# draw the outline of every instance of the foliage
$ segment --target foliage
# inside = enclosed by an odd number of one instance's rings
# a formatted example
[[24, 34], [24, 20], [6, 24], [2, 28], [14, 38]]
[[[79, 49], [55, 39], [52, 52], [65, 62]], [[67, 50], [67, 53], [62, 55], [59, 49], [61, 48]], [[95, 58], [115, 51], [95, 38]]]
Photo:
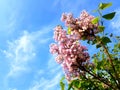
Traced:
[[[64, 21], [68, 29], [67, 28], [67, 33], [63, 30], [62, 26], [56, 26], [54, 34], [54, 38], [57, 42], [57, 44], [52, 44], [50, 48], [51, 53], [54, 54], [56, 53], [58, 55], [56, 59], [57, 62], [62, 65], [64, 72], [65, 72], [65, 78], [63, 78], [60, 81], [61, 90], [65, 90], [66, 84], [64, 83], [64, 79], [66, 78], [67, 82], [68, 80], [67, 90], [120, 90], [120, 36], [115, 36], [112, 34], [106, 34], [104, 33], [105, 29], [105, 27], [103, 24], [103, 18], [107, 20], [111, 20], [115, 16], [115, 12], [110, 13], [103, 15], [102, 14], [102, 10], [104, 10], [112, 5], [112, 3], [100, 3], [97, 10], [94, 10], [99, 13], [99, 16], [95, 17], [89, 14], [85, 11], [82, 12], [79, 18], [74, 18], [72, 14], [67, 14], [63, 13], [62, 17], [62, 21]], [[90, 57], [87, 51], [86, 52], [87, 48], [78, 43], [81, 39], [92, 45], [96, 45], [96, 48], [99, 48], [99, 51], [91, 57], [91, 61], [90, 62]], [[109, 43], [113, 44], [112, 45], [111, 47]], [[115, 42], [112, 42], [114, 38]]]

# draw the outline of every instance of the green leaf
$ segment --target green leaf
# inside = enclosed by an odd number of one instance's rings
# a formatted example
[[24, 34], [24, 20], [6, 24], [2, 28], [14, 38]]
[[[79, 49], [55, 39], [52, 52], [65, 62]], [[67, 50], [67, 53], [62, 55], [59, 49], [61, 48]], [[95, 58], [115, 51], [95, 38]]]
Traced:
[[68, 27], [67, 32], [67, 34], [71, 34], [71, 29], [72, 28]]
[[64, 82], [62, 81], [66, 78], [63, 76], [60, 81], [60, 82]]
[[73, 84], [73, 82], [72, 82], [68, 85], [68, 89], [66, 90], [70, 90], [72, 88]]
[[60, 81], [61, 90], [64, 90], [65, 88], [65, 83], [64, 85], [63, 81], [65, 78], [66, 77], [62, 77]]
[[99, 31], [102, 32], [104, 31], [105, 27], [103, 26], [98, 26]]
[[113, 13], [106, 14], [102, 16], [103, 18], [109, 20], [113, 19], [113, 17], [114, 17], [116, 12], [111, 12]]
[[75, 88], [80, 88], [81, 86], [81, 85], [80, 81], [76, 79], [76, 80], [73, 81], [73, 86], [77, 87]]
[[109, 3], [100, 3], [99, 5], [99, 9], [103, 10], [113, 5], [112, 4], [111, 2]]
[[98, 60], [95, 56], [93, 60], [95, 61], [93, 61], [96, 66], [97, 66]]
[[97, 40], [96, 39], [92, 41], [92, 45], [93, 45], [97, 43]]
[[[68, 89], [66, 90], [71, 90], [73, 85], [75, 87], [77, 88], [80, 88], [81, 86], [81, 82], [77, 79], [75, 80], [74, 80], [68, 85]], [[76, 90], [76, 89], [75, 88], [75, 90]]]
[[107, 37], [102, 37], [101, 39], [103, 44], [106, 45], [106, 44], [111, 42], [111, 40]]
[[97, 18], [92, 19], [91, 23], [92, 21], [92, 24], [97, 24], [99, 21], [99, 17], [95, 17]]
[[62, 82], [60, 82], [61, 90], [64, 90], [65, 86], [66, 85]]
[[97, 43], [96, 48], [100, 48], [101, 46], [102, 45], [98, 44]]

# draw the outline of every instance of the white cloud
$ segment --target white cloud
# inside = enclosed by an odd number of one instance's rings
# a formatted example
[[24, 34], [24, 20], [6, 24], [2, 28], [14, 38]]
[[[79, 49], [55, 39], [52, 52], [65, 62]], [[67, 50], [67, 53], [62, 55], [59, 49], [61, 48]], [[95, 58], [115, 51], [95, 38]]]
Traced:
[[118, 9], [114, 11], [116, 11], [115, 19], [114, 17], [114, 19], [111, 23], [112, 28], [116, 30], [114, 30], [112, 31], [116, 34], [119, 34], [120, 32], [120, 9]]
[[28, 70], [27, 66], [27, 62], [32, 59], [35, 55], [35, 51], [34, 46], [32, 42], [32, 38], [29, 34], [28, 32], [24, 31], [23, 35], [19, 38], [16, 40], [12, 42], [9, 41], [8, 44], [8, 50], [6, 50], [2, 51], [6, 54], [7, 58], [11, 59], [10, 60], [10, 70], [8, 74], [8, 78], [10, 76], [16, 76], [22, 72], [23, 71], [24, 71]]
[[[43, 78], [42, 77], [39, 81], [35, 81], [32, 86], [32, 87], [29, 88], [29, 90], [54, 90], [58, 90], [59, 88], [57, 86], [59, 82], [58, 79], [59, 81], [61, 77], [61, 73], [60, 72], [55, 75], [54, 76], [56, 77], [54, 77], [50, 80]], [[57, 88], [58, 88], [58, 89], [57, 89]]]
[[47, 64], [47, 69], [43, 71], [44, 70], [39, 70], [37, 74], [34, 76], [38, 78], [34, 78], [36, 79], [32, 82], [32, 84], [29, 89], [30, 90], [59, 90], [59, 81], [61, 78], [63, 73], [62, 72], [60, 65], [57, 64], [54, 59], [54, 56], [50, 55], [50, 58]]
[[[46, 37], [45, 38], [45, 34], [47, 37], [46, 33], [47, 34], [51, 31], [49, 30], [50, 28], [51, 27], [47, 28], [43, 28], [41, 32], [41, 30], [29, 33], [30, 32], [24, 31], [23, 33], [19, 38], [13, 41], [8, 41], [8, 49], [4, 50], [3, 51], [3, 52], [9, 60], [10, 64], [10, 70], [8, 74], [8, 77], [16, 76], [23, 72], [29, 71], [31, 69], [29, 68], [27, 63], [32, 60], [34, 60], [32, 59], [36, 56], [36, 52], [37, 48], [38, 48], [43, 45], [46, 46], [43, 44], [45, 44], [52, 38]], [[39, 47], [37, 46], [38, 44], [39, 46]]]
[[[5, 55], [8, 60], [7, 59], [9, 66], [9, 70], [6, 76], [5, 77], [4, 82], [6, 87], [9, 89], [10, 87], [9, 83], [11, 82], [11, 78], [13, 78], [13, 80], [20, 79], [17, 77], [24, 75], [26, 73], [30, 73], [32, 69], [32, 67], [30, 67], [29, 62], [34, 61], [32, 60], [36, 60], [35, 57], [39, 57], [35, 55], [37, 55], [37, 51], [40, 50], [42, 50], [40, 49], [44, 47], [42, 46], [47, 46], [45, 45], [49, 43], [47, 42], [51, 39], [48, 34], [49, 34], [51, 30], [52, 32], [51, 26], [50, 26], [46, 28], [42, 28], [41, 30], [32, 32], [24, 31], [22, 32], [21, 36], [20, 36], [16, 39], [12, 41], [8, 40], [7, 42], [7, 46], [8, 46], [5, 50], [1, 50]], [[35, 74], [39, 75], [44, 74], [44, 71], [43, 70], [39, 70], [37, 73], [35, 69]], [[39, 56], [40, 61], [42, 58], [42, 56]], [[10, 90], [12, 90], [11, 88]]]

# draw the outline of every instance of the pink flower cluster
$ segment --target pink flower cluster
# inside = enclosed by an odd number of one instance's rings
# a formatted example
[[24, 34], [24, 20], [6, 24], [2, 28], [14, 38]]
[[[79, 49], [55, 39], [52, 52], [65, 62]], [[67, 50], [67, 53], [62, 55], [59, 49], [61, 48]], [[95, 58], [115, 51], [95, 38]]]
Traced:
[[80, 17], [76, 18], [73, 17], [73, 14], [69, 13], [68, 14], [64, 13], [62, 15], [61, 20], [66, 23], [64, 24], [68, 27], [70, 27], [73, 35], [77, 35], [77, 38], [78, 36], [80, 40], [83, 36], [84, 37], [89, 40], [91, 40], [93, 35], [99, 32], [98, 28], [98, 24], [92, 24], [92, 22], [91, 22], [95, 17], [89, 14], [85, 11], [82, 11], [80, 15]]
[[89, 55], [86, 51], [87, 49], [86, 47], [81, 45], [78, 40], [71, 35], [67, 35], [65, 30], [62, 30], [64, 29], [60, 26], [57, 26], [54, 31], [54, 38], [57, 43], [57, 44], [55, 43], [51, 44], [50, 47], [50, 51], [52, 54], [56, 54], [57, 55], [56, 58], [56, 62], [62, 65], [63, 69], [65, 73], [65, 75], [68, 81], [72, 80], [74, 78], [79, 76], [80, 74], [81, 73], [82, 73], [80, 69], [79, 68], [80, 66], [84, 64], [84, 63], [89, 61]]

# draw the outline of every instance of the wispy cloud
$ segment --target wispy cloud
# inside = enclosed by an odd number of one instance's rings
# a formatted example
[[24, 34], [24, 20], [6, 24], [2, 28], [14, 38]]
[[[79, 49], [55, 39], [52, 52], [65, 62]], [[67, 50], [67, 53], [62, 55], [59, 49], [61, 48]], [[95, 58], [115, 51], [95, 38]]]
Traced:
[[29, 89], [30, 90], [57, 90], [60, 88], [57, 86], [59, 82], [58, 79], [59, 81], [61, 77], [61, 73], [60, 72], [58, 73], [52, 76], [54, 76], [54, 77], [50, 79], [42, 78], [38, 81], [34, 81], [33, 84]]
[[3, 51], [5, 54], [10, 60], [10, 70], [8, 74], [8, 78], [10, 76], [16, 76], [22, 72], [23, 71], [24, 71], [28, 70], [27, 66], [27, 62], [30, 60], [32, 60], [32, 59], [35, 55], [35, 51], [34, 46], [32, 42], [32, 38], [27, 31], [24, 31], [22, 36], [16, 40], [11, 42], [9, 40], [8, 43], [8, 49]]
[[112, 21], [110, 27], [111, 25], [113, 29], [117, 29], [112, 31], [114, 32], [112, 33], [119, 34], [120, 32], [120, 8], [116, 10], [115, 9], [116, 13], [114, 20]]
[[[62, 74], [63, 74], [61, 70], [60, 65], [56, 64], [56, 62], [54, 60], [54, 56], [51, 56], [50, 54], [50, 58], [47, 64], [47, 69], [43, 71], [39, 70], [41, 72], [36, 75], [37, 76], [39, 77], [37, 78], [35, 80], [34, 79], [32, 84], [29, 89], [30, 90], [59, 90], [60, 86], [59, 88], [59, 81], [61, 78]], [[40, 78], [41, 75], [43, 77]]]
[[[2, 50], [2, 51], [8, 60], [7, 61], [9, 65], [9, 70], [6, 76], [5, 77], [5, 81], [4, 79], [5, 85], [5, 86], [9, 88], [8, 82], [10, 82], [10, 78], [13, 78], [13, 80], [18, 79], [20, 79], [17, 77], [24, 76], [26, 74], [31, 72], [32, 69], [33, 71], [32, 67], [30, 67], [29, 63], [33, 61], [33, 60], [37, 60], [34, 58], [40, 58], [38, 59], [42, 60], [43, 56], [37, 56], [38, 50], [39, 50], [44, 46], [48, 44], [48, 42], [52, 39], [47, 35], [50, 33], [51, 29], [51, 27], [46, 27], [48, 28], [43, 28], [38, 31], [29, 32], [27, 31], [23, 31], [21, 35], [16, 39], [10, 41], [10, 40], [7, 41], [7, 45], [8, 47], [4, 50]], [[38, 72], [37, 72], [40, 76], [43, 72], [43, 70], [42, 70]], [[40, 52], [42, 52], [41, 50]]]
[[8, 41], [8, 48], [7, 50], [3, 50], [3, 51], [6, 56], [6, 57], [10, 59], [9, 62], [10, 60], [10, 71], [8, 75], [9, 76], [14, 76], [21, 72], [21, 71], [25, 71], [27, 68], [27, 63], [35, 57], [36, 53], [36, 49], [38, 48], [37, 45], [45, 44], [52, 38], [46, 37], [45, 38], [45, 34], [47, 37], [47, 34], [51, 31], [47, 28], [43, 28], [42, 30], [29, 33], [28, 31], [23, 31], [23, 34], [17, 39], [13, 41]]

